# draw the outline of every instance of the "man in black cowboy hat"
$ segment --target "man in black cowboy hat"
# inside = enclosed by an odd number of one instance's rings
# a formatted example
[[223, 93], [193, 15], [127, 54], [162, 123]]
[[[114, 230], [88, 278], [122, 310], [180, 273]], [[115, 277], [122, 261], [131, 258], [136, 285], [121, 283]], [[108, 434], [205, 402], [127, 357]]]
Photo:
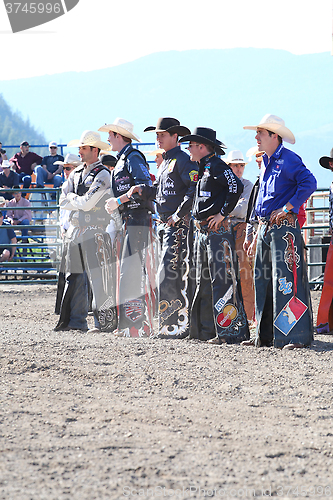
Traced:
[[195, 219], [196, 230], [194, 248], [194, 260], [196, 264], [196, 287], [191, 310], [191, 322], [190, 337], [210, 341], [210, 343], [237, 343], [249, 337], [248, 323], [242, 301], [240, 287], [237, 281], [237, 258], [234, 258], [234, 241], [231, 231], [230, 221], [226, 217], [233, 210], [243, 190], [243, 186], [241, 182], [228, 166], [217, 155], [224, 155], [224, 144], [217, 140], [215, 130], [198, 126], [193, 133], [183, 137], [180, 142], [190, 141], [189, 148], [191, 159], [197, 162], [199, 169], [199, 175], [194, 198], [192, 213]]
[[144, 199], [150, 200], [155, 199], [159, 220], [158, 228], [159, 248], [158, 295], [159, 316], [158, 337], [182, 338], [188, 336], [189, 326], [189, 317], [191, 297], [191, 288], [189, 278], [190, 254], [191, 246], [188, 239], [190, 213], [198, 172], [197, 165], [190, 161], [189, 156], [178, 146], [178, 137], [190, 133], [189, 129], [181, 125], [177, 119], [168, 117], [158, 118], [157, 126], [148, 126], [144, 132], [156, 132], [157, 142], [158, 147], [164, 150], [163, 161], [160, 166], [158, 177], [152, 187], [142, 185], [133, 187], [128, 194], [138, 193]]

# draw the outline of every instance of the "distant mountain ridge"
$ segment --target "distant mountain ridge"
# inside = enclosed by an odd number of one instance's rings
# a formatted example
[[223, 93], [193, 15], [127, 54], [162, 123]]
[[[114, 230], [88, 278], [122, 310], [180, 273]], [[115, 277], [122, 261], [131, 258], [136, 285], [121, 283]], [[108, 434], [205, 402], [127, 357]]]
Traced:
[[[281, 116], [296, 136], [296, 145], [289, 148], [296, 151], [315, 174], [321, 187], [329, 186], [330, 176], [318, 165], [318, 158], [329, 153], [333, 145], [333, 57], [328, 53], [296, 55], [280, 50], [243, 48], [243, 49], [171, 51], [152, 54], [123, 65], [89, 72], [72, 72], [25, 79], [0, 82], [0, 91], [9, 104], [45, 133], [47, 140], [65, 142], [79, 137], [84, 129], [96, 129], [104, 123], [111, 122], [118, 116], [128, 119], [134, 123], [134, 131], [146, 142], [155, 141], [154, 134], [142, 132], [146, 126], [155, 124], [159, 116], [175, 116], [185, 125], [192, 129], [196, 126], [208, 126], [216, 129], [218, 137], [231, 149], [240, 149], [245, 153], [255, 142], [253, 132], [243, 130], [243, 125], [256, 125], [265, 113], [272, 113]], [[247, 177], [253, 180], [257, 173], [253, 162], [246, 170]]]

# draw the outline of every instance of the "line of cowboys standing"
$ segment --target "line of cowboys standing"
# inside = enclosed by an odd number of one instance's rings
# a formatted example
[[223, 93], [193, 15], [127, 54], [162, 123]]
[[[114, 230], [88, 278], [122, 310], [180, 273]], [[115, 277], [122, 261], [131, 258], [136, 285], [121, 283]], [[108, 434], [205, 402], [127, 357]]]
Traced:
[[[60, 198], [60, 208], [70, 211], [65, 264], [66, 285], [62, 297], [60, 317], [56, 330], [87, 329], [88, 305], [86, 287], [82, 286], [82, 274], [87, 275], [92, 292], [95, 326], [89, 332], [109, 331], [120, 337], [196, 338], [213, 344], [240, 343], [244, 345], [269, 346], [291, 349], [310, 345], [313, 338], [311, 303], [304, 259], [303, 242], [297, 218], [299, 208], [316, 188], [316, 180], [297, 155], [283, 146], [283, 141], [294, 143], [295, 138], [282, 119], [274, 115], [265, 115], [258, 125], [243, 128], [256, 130], [256, 140], [264, 161], [255, 195], [251, 194], [252, 183], [242, 178], [245, 164], [241, 151], [231, 151], [225, 163], [220, 157], [224, 155], [226, 146], [217, 139], [215, 130], [199, 126], [192, 132], [175, 118], [163, 117], [144, 131], [155, 133], [158, 147], [165, 152], [156, 179], [152, 184], [147, 162], [143, 154], [132, 145], [132, 141], [140, 141], [130, 122], [118, 117], [112, 124], [102, 126], [98, 131], [108, 133], [108, 144], [102, 141], [99, 132], [85, 131], [80, 139], [69, 142], [68, 146], [78, 146], [82, 164], [71, 172]], [[112, 173], [99, 161], [100, 151], [110, 148], [117, 153], [117, 162]], [[106, 229], [111, 217], [117, 229], [113, 243]], [[250, 322], [256, 322], [256, 337], [250, 340], [249, 327]], [[252, 259], [254, 246], [245, 234], [250, 234], [256, 245], [253, 280]], [[189, 155], [180, 148], [181, 142], [188, 142]], [[158, 314], [158, 327], [153, 323], [156, 310]], [[250, 197], [252, 206], [246, 208]], [[255, 231], [246, 230], [254, 225]]]

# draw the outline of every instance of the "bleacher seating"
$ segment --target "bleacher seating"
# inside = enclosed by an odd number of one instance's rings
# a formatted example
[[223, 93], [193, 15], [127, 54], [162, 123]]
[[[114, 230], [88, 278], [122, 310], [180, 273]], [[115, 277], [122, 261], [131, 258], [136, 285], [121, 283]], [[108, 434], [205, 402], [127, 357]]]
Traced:
[[[0, 281], [20, 282], [20, 283], [43, 280], [43, 282], [56, 282], [59, 270], [62, 247], [62, 243], [59, 224], [59, 207], [58, 202], [60, 190], [48, 186], [44, 188], [37, 188], [33, 187], [27, 190], [21, 189], [21, 193], [27, 193], [30, 200], [33, 217], [30, 226], [12, 226], [16, 234], [17, 240], [15, 256], [11, 262], [6, 262], [0, 263]], [[28, 243], [22, 243], [21, 232], [21, 228], [28, 228]], [[56, 192], [56, 201], [51, 200], [51, 193]], [[5, 191], [12, 192], [18, 191], [9, 189]]]

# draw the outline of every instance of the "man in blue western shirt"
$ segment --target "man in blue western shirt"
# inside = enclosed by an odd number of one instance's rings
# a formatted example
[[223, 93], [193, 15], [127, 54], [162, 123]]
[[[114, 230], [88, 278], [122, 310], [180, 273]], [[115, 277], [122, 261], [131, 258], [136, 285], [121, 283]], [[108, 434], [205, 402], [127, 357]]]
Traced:
[[[260, 346], [264, 345], [290, 349], [308, 346], [313, 339], [312, 313], [304, 257], [304, 247], [297, 216], [299, 208], [315, 190], [317, 185], [315, 177], [305, 166], [299, 156], [283, 146], [283, 141], [295, 144], [295, 138], [282, 119], [274, 115], [268, 115], [263, 117], [259, 125], [243, 127], [244, 129], [257, 130], [256, 138], [259, 151], [265, 151], [263, 158], [265, 167], [261, 172], [258, 196], [255, 209], [260, 222], [257, 243], [255, 269], [256, 314], [257, 325], [256, 338], [252, 345]], [[251, 340], [244, 345], [251, 345]]]

